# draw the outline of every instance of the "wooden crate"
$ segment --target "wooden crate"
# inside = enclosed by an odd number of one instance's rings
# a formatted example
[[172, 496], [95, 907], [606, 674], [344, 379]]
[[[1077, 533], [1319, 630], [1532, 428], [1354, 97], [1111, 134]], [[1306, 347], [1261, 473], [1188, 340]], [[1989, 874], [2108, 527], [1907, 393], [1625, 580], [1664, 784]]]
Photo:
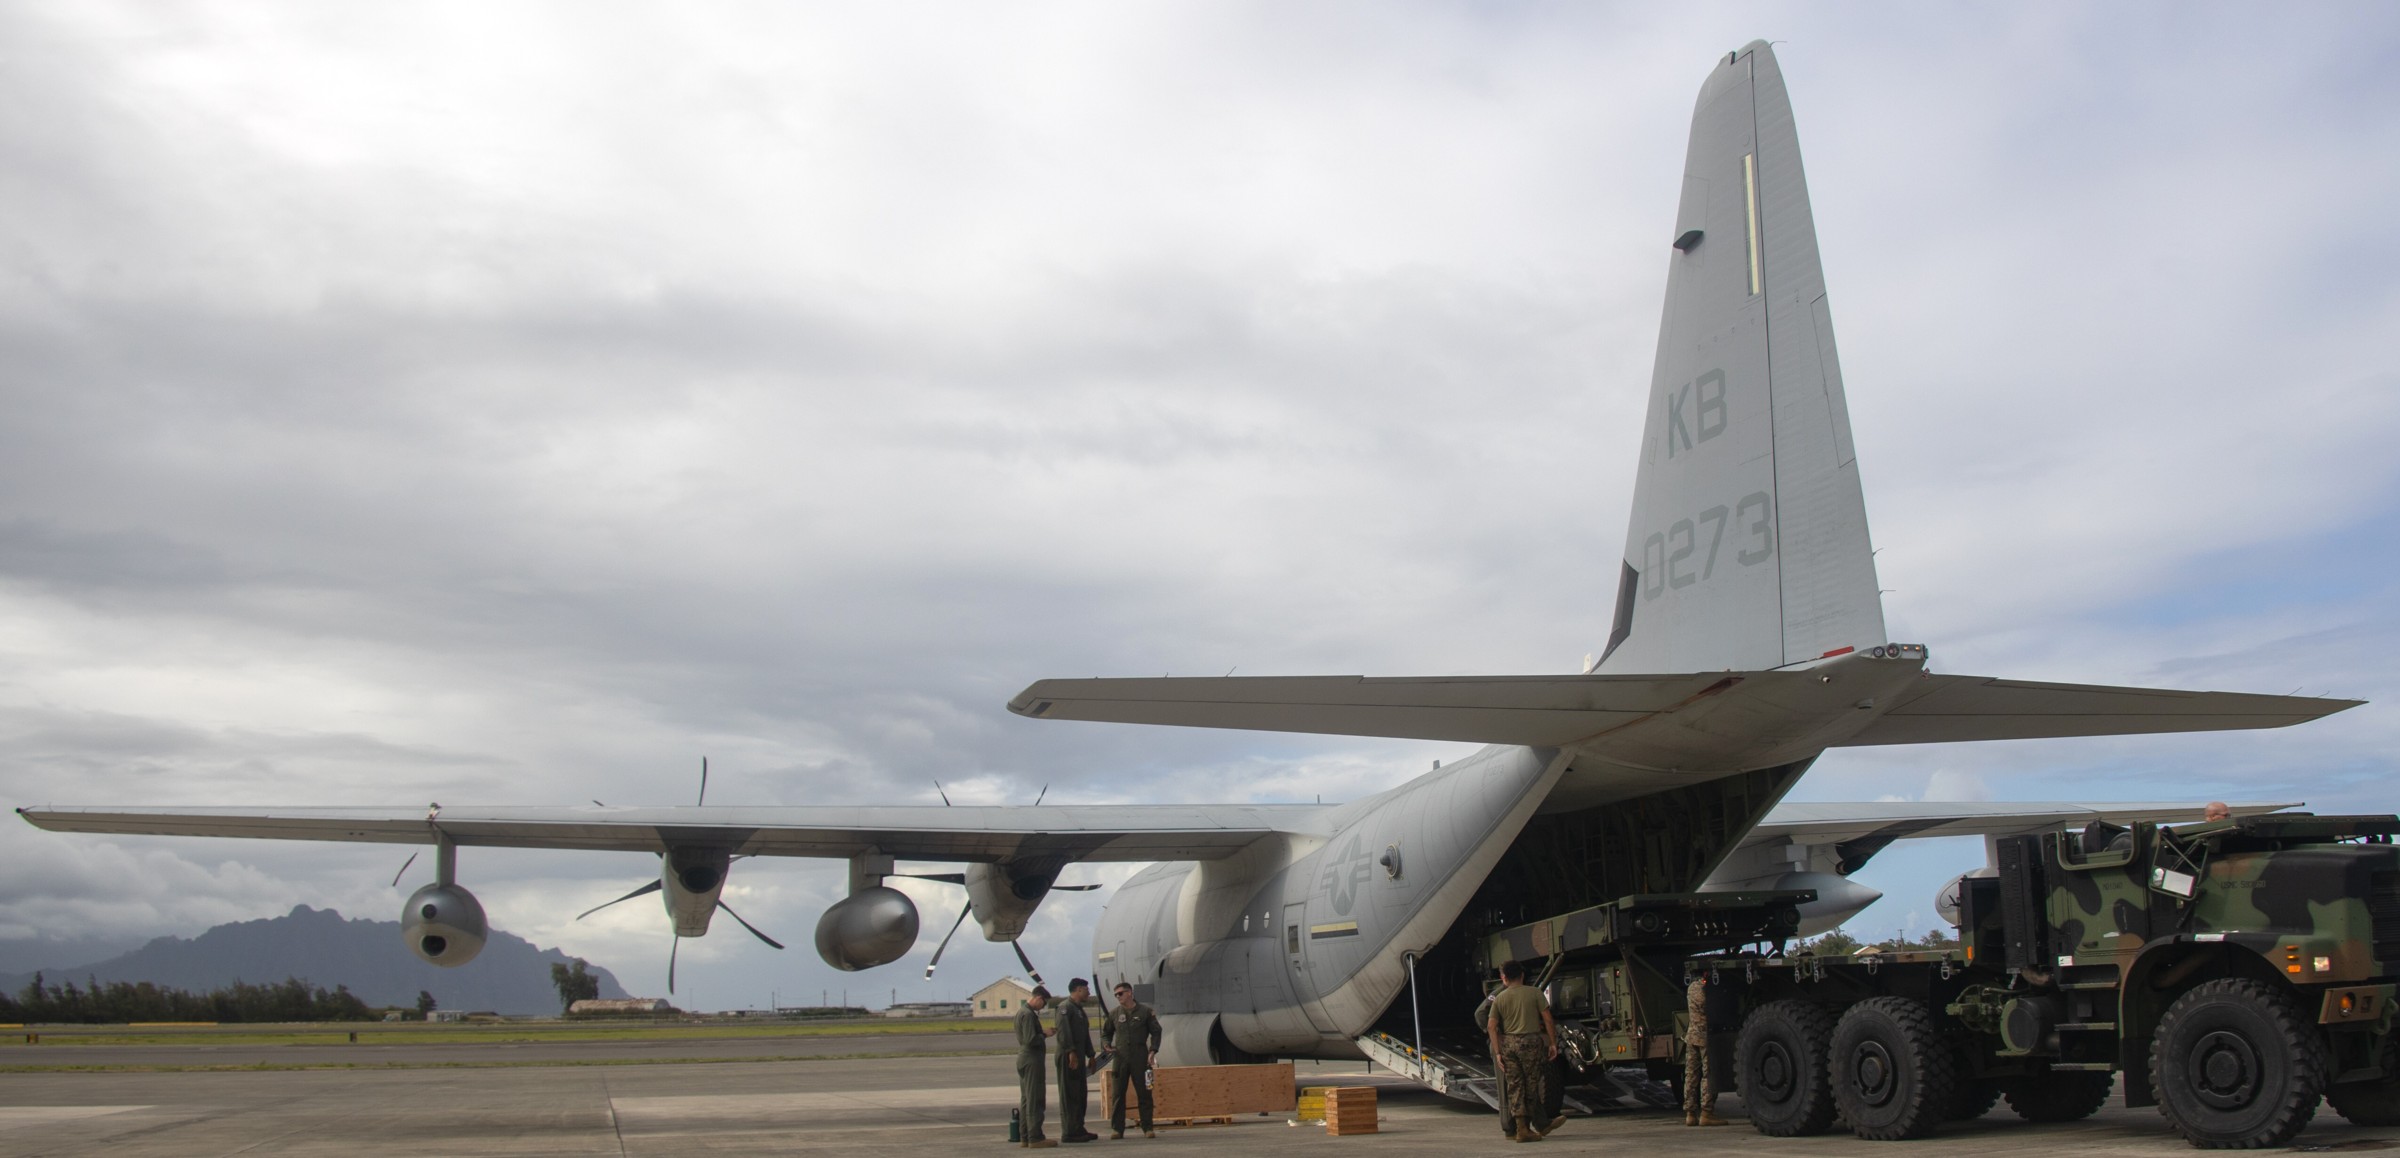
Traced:
[[1325, 1098], [1325, 1125], [1330, 1136], [1378, 1133], [1376, 1091], [1374, 1087], [1337, 1087], [1328, 1091]]
[[[1152, 1085], [1154, 1124], [1194, 1124], [1210, 1120], [1230, 1123], [1234, 1116], [1289, 1111], [1296, 1107], [1294, 1067], [1290, 1061], [1270, 1064], [1156, 1068]], [[1128, 1123], [1138, 1115], [1138, 1095], [1129, 1090]], [[1101, 1114], [1104, 1119], [1111, 1111], [1110, 1086], [1104, 1084]]]

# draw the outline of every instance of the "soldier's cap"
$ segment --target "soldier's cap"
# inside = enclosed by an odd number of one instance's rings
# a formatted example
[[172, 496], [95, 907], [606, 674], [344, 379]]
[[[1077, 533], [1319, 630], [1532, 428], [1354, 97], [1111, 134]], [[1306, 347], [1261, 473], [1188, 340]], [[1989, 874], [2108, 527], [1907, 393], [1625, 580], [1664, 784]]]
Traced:
[[1088, 991], [1090, 988], [1090, 983], [1085, 979], [1079, 977], [1071, 980], [1068, 986], [1069, 993], [1081, 990]]
[[1032, 992], [1032, 996], [1040, 998], [1047, 999], [1052, 996], [1046, 987], [1037, 985]]

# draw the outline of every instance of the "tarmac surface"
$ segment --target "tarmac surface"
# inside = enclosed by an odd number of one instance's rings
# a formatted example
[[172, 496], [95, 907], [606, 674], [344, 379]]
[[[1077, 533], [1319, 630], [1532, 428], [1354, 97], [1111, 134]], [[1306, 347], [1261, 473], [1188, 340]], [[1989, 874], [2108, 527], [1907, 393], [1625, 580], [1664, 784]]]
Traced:
[[[244, 1047], [312, 1067], [274, 1071], [17, 1072], [0, 1075], [0, 1155], [636, 1155], [806, 1153], [908, 1156], [1003, 1150], [1015, 1090], [1012, 1058], [1004, 1055], [755, 1061], [756, 1040], [670, 1042], [676, 1055], [715, 1064], [661, 1064], [647, 1042], [554, 1043], [512, 1056], [504, 1045], [355, 1047], [428, 1051], [400, 1069], [379, 1058], [358, 1069], [323, 1066], [324, 1046]], [[1845, 1133], [1805, 1139], [1764, 1138], [1739, 1122], [1740, 1099], [1727, 1095], [1720, 1109], [1736, 1124], [1713, 1129], [1685, 1129], [1677, 1116], [1646, 1109], [1575, 1118], [1540, 1146], [1553, 1150], [1792, 1156], [1871, 1154], [2180, 1155], [2192, 1153], [2151, 1110], [2111, 1106], [2087, 1122], [2039, 1127], [2018, 1121], [2003, 1106], [1979, 1121], [1953, 1124], [1931, 1140], [1897, 1144], [1864, 1143]], [[1319, 1126], [1289, 1126], [1286, 1115], [1238, 1119], [1234, 1126], [1162, 1127], [1156, 1140], [1103, 1141], [1088, 1148], [1096, 1152], [1211, 1151], [1241, 1155], [1452, 1154], [1513, 1148], [1498, 1135], [1496, 1116], [1351, 1063], [1300, 1063], [1300, 1084], [1377, 1085], [1382, 1132], [1360, 1137], [1328, 1137]], [[2300, 1141], [2302, 1151], [2400, 1150], [2400, 1131], [2351, 1128], [2327, 1109]], [[971, 1035], [771, 1040], [784, 1055], [803, 1047], [892, 1054], [935, 1043], [954, 1047]], [[111, 1064], [151, 1064], [154, 1050], [209, 1051], [215, 1046], [74, 1047], [73, 1064], [98, 1064], [102, 1051], [129, 1050]], [[171, 1064], [225, 1064], [229, 1058], [188, 1051]], [[452, 1052], [476, 1055], [463, 1068]]]

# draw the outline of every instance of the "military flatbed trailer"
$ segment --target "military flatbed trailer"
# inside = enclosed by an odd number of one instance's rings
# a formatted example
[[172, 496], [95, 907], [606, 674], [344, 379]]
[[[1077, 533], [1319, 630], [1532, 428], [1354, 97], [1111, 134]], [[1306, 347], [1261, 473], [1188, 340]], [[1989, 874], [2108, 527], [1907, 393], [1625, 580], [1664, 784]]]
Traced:
[[[2016, 1114], [2039, 1123], [2077, 1120], [2098, 1111], [2121, 1076], [2128, 1106], [2155, 1106], [2189, 1143], [2206, 1149], [2284, 1146], [2325, 1102], [2355, 1125], [2400, 1126], [2400, 1055], [2395, 1055], [2393, 1005], [2400, 949], [2400, 817], [2280, 814], [2181, 827], [2107, 825], [1997, 841], [1997, 866], [1950, 885], [1959, 940], [1955, 949], [1823, 955], [1789, 952], [1772, 930], [1793, 927], [1791, 894], [1720, 894], [1635, 898], [1492, 935], [1485, 957], [1536, 959], [1576, 1066], [1646, 1065], [1660, 1081], [1681, 1082], [1687, 980], [1707, 976], [1711, 1067], [1721, 1088], [1739, 1090], [1756, 1130], [1775, 1137], [1821, 1134], [1843, 1123], [1862, 1140], [1922, 1138], [1948, 1121], [1979, 1117], [2004, 1099]], [[1713, 928], [1724, 936], [1709, 952], [1689, 948]]]

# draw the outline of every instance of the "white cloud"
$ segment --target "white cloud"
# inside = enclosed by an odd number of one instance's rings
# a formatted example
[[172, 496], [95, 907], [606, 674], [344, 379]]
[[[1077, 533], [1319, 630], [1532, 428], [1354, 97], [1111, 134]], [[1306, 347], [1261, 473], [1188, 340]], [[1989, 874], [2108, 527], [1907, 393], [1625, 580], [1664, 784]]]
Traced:
[[[0, 333], [0, 789], [16, 802], [683, 802], [706, 753], [714, 802], [934, 801], [937, 777], [959, 801], [1355, 798], [1455, 755], [1447, 745], [1028, 723], [999, 709], [1029, 679], [1087, 674], [1569, 671], [1604, 635], [1687, 117], [1707, 61], [1756, 35], [1775, 35], [1797, 106], [1890, 609], [1946, 671], [2390, 697], [2394, 498], [2393, 225], [2378, 198], [2399, 162], [2384, 10], [2326, 5], [2301, 22], [2239, 8], [1687, 10], [1068, 5], [983, 12], [912, 7], [155, 9], [78, 4], [0, 14], [0, 110]], [[1799, 790], [1814, 799], [2296, 796], [2388, 809], [2392, 717], [2374, 705], [2292, 733], [1831, 752]], [[0, 899], [0, 930], [180, 932], [309, 903], [386, 916], [389, 850], [116, 841], [14, 830], [0, 836], [0, 862], [35, 881]], [[567, 918], [650, 873], [642, 857], [476, 853], [465, 869], [501, 924], [663, 987], [664, 930], [633, 903], [578, 925]], [[773, 988], [842, 986], [805, 948], [839, 866], [743, 863], [737, 905], [794, 949], [778, 955], [733, 930], [685, 947], [679, 983], [756, 1004]], [[1027, 943], [1041, 961], [1080, 958], [1095, 902], [1046, 905]], [[1016, 969], [1004, 946], [955, 946], [936, 986]]]

